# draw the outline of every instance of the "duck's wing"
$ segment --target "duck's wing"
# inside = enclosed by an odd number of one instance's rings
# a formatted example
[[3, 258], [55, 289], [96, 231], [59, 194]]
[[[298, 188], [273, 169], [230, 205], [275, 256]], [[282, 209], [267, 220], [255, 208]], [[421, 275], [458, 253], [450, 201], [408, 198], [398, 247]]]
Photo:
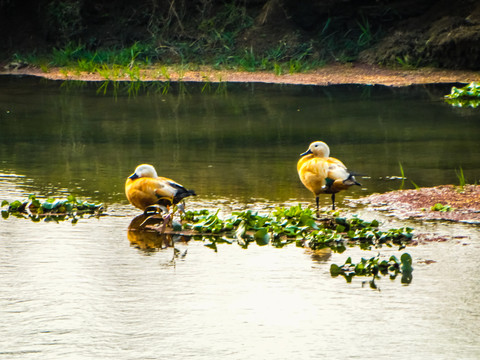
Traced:
[[340, 160], [333, 158], [329, 158], [328, 161], [329, 165], [327, 179], [327, 186], [331, 192], [337, 192], [348, 188], [353, 185], [362, 185], [357, 182], [354, 176], [346, 167]]
[[158, 203], [159, 198], [166, 198], [168, 203], [168, 198], [173, 199], [173, 196], [163, 183], [159, 182], [153, 178], [138, 178], [134, 180], [128, 179], [127, 180], [125, 188], [127, 198], [132, 205], [143, 210], [147, 207]]
[[162, 184], [163, 188], [158, 190], [158, 194], [160, 195], [164, 194], [168, 192], [172, 198], [172, 202], [175, 204], [179, 202], [184, 198], [189, 196], [196, 195], [195, 191], [186, 189], [184, 186], [168, 178], [160, 177], [156, 179]]
[[329, 158], [325, 160], [328, 165], [328, 171], [327, 176], [328, 178], [334, 180], [332, 181], [339, 180], [345, 180], [349, 177], [349, 173], [345, 165], [339, 160], [335, 158]]

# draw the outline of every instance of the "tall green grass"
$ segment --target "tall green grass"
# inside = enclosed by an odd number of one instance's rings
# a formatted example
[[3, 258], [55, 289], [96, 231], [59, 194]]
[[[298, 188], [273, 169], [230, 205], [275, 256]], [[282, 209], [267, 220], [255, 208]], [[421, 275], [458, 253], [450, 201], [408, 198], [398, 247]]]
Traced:
[[459, 182], [459, 186], [463, 188], [467, 183], [467, 181], [464, 174], [462, 167], [461, 167], [457, 170], [456, 168], [455, 171], [456, 175]]

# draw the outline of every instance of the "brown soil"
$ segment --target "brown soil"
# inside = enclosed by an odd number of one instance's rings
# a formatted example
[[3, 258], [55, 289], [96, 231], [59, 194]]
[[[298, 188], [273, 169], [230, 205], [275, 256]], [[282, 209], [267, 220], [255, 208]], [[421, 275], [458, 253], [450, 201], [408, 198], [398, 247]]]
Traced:
[[[464, 70], [451, 70], [432, 68], [420, 68], [415, 70], [393, 69], [359, 63], [355, 64], [333, 64], [305, 73], [300, 73], [279, 75], [269, 72], [249, 72], [218, 70], [207, 68], [196, 71], [189, 71], [182, 74], [175, 73], [175, 68], [167, 69], [171, 81], [212, 82], [253, 82], [310, 85], [363, 84], [394, 86], [405, 86], [417, 84], [444, 83], [468, 83], [474, 81], [480, 81], [480, 72]], [[34, 67], [26, 67], [17, 69], [9, 63], [0, 71], [0, 75], [14, 74], [19, 75], [32, 75], [54, 80], [105, 81], [104, 77], [97, 73], [80, 73], [58, 68], [53, 68], [46, 72]], [[167, 81], [158, 68], [142, 70], [140, 78], [143, 81]], [[128, 75], [117, 79], [123, 81], [131, 81]]]
[[[436, 187], [394, 191], [383, 194], [374, 194], [364, 198], [352, 201], [374, 207], [378, 210], [386, 211], [402, 219], [413, 218], [428, 220], [442, 220], [480, 224], [480, 185], [467, 185], [462, 188], [451, 185], [444, 185]], [[430, 208], [438, 203], [451, 206], [451, 211], [434, 211]]]

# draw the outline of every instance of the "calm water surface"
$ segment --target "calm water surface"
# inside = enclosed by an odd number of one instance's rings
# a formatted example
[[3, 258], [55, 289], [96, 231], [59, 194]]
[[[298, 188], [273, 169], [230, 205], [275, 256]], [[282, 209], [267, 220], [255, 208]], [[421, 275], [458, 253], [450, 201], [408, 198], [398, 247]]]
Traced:
[[[448, 107], [440, 99], [451, 87], [420, 87], [400, 89], [355, 86], [303, 87], [250, 84], [206, 87], [188, 84], [183, 88], [173, 87], [163, 96], [161, 85], [153, 85], [134, 96], [128, 96], [125, 89], [105, 95], [96, 94], [99, 84], [75, 86], [29, 78], [0, 77], [0, 200], [22, 199], [32, 192], [41, 197], [75, 194], [80, 198], [102, 201], [108, 206], [107, 216], [70, 222], [39, 222], [11, 217], [0, 221], [0, 359], [213, 359], [407, 358], [414, 359], [480, 359], [480, 285], [477, 261], [480, 256], [480, 227], [469, 225], [409, 222], [417, 231], [451, 235], [452, 241], [424, 244], [406, 249], [414, 259], [413, 282], [408, 286], [383, 278], [377, 281], [380, 291], [372, 290], [358, 278], [348, 285], [343, 278], [331, 278], [329, 270], [331, 263], [343, 263], [349, 255], [354, 261], [378, 254], [349, 248], [344, 254], [328, 253], [313, 254], [292, 245], [281, 249], [251, 245], [245, 250], [236, 245], [220, 245], [216, 253], [199, 241], [175, 244], [185, 256], [173, 260], [173, 248], [155, 249], [155, 242], [148, 234], [135, 239], [129, 238], [127, 228], [138, 212], [127, 203], [123, 192], [124, 179], [142, 162], [153, 163], [160, 174], [173, 178], [196, 190], [199, 196], [188, 201], [188, 208], [268, 210], [278, 205], [309, 204], [314, 200], [298, 180], [295, 167], [298, 156], [312, 140], [322, 139], [330, 145], [332, 155], [343, 160], [349, 168], [363, 174], [361, 187], [338, 197], [341, 209], [366, 219], [380, 218], [387, 227], [405, 224], [371, 211], [346, 207], [346, 199], [399, 188], [399, 182], [386, 177], [400, 175], [399, 162], [410, 180], [423, 187], [458, 182], [454, 171], [461, 166], [470, 182], [480, 179], [480, 112]], [[381, 255], [402, 254], [396, 249], [381, 248]], [[321, 205], [327, 208], [330, 200], [326, 196]]]

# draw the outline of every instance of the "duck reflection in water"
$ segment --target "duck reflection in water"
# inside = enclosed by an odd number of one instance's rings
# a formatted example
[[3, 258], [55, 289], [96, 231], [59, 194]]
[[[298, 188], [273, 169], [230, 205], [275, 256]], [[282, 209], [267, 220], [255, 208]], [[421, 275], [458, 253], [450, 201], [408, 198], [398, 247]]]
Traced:
[[155, 230], [154, 227], [163, 225], [163, 218], [158, 215], [141, 214], [133, 219], [128, 227], [127, 236], [131, 245], [143, 251], [148, 252], [170, 248], [175, 248], [175, 243], [182, 242], [186, 242], [190, 239], [187, 237], [182, 235], [178, 235]]
[[332, 251], [331, 248], [327, 247], [322, 249], [311, 250], [307, 249], [306, 251], [310, 254], [312, 260], [318, 263], [325, 263], [330, 259], [332, 255]]

